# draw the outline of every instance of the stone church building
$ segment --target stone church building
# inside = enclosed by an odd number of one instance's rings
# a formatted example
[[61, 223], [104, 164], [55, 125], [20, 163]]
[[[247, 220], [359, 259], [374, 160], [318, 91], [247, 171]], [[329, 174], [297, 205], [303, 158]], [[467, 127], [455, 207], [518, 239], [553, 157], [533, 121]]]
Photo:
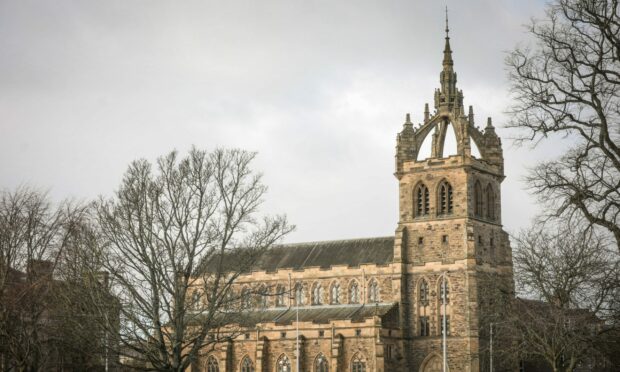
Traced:
[[[489, 118], [483, 131], [475, 125], [472, 107], [465, 109], [462, 91], [458, 89], [447, 26], [439, 88], [434, 91], [434, 111], [425, 106], [422, 123], [414, 126], [408, 113], [405, 122], [396, 139], [395, 176], [399, 184], [399, 217], [394, 236], [282, 245], [270, 250], [257, 265], [258, 269], [240, 277], [237, 282], [241, 292], [260, 286], [274, 288], [273, 296], [264, 296], [250, 326], [234, 340], [207, 350], [194, 368], [203, 371], [278, 372], [309, 371], [328, 372], [406, 371], [442, 372], [442, 332], [445, 316], [448, 371], [485, 371], [486, 325], [484, 318], [492, 300], [489, 289], [499, 283], [509, 289], [513, 287], [511, 250], [507, 233], [501, 227], [501, 183], [505, 177], [501, 142]], [[443, 156], [447, 130], [455, 130], [457, 155]], [[426, 136], [431, 136], [431, 157], [424, 159], [417, 158]], [[471, 156], [474, 143], [481, 156]]]

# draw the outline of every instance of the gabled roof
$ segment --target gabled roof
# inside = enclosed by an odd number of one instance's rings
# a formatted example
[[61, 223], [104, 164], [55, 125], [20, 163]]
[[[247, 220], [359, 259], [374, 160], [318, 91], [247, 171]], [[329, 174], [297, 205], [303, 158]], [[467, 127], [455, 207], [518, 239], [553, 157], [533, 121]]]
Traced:
[[353, 267], [363, 264], [370, 264], [385, 265], [391, 263], [393, 259], [394, 236], [384, 237], [328, 241], [278, 245], [267, 251], [257, 262], [254, 270], [274, 271], [278, 269], [300, 269], [311, 267], [327, 268], [337, 265], [345, 265]]

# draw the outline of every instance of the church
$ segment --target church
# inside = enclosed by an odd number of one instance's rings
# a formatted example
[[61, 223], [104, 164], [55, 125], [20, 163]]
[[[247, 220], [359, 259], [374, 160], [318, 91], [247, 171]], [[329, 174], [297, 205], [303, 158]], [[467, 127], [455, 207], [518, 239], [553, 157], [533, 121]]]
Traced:
[[[421, 124], [413, 125], [409, 113], [396, 139], [395, 176], [399, 184], [399, 216], [394, 235], [372, 238], [279, 245], [269, 250], [252, 272], [240, 276], [237, 281], [238, 291], [247, 292], [258, 286], [275, 289], [272, 296], [264, 296], [255, 306], [253, 320], [237, 338], [204, 351], [194, 369], [210, 372], [228, 371], [251, 372], [348, 372], [395, 371], [442, 372], [444, 352], [448, 371], [485, 371], [488, 340], [486, 317], [492, 310], [492, 289], [499, 284], [510, 292], [514, 290], [510, 242], [501, 222], [501, 184], [504, 178], [502, 144], [489, 117], [483, 130], [476, 126], [472, 107], [465, 109], [462, 91], [458, 89], [447, 24], [439, 88], [434, 91], [434, 111], [426, 103]], [[457, 155], [443, 156], [448, 130], [454, 130], [457, 146]], [[425, 159], [417, 159], [426, 136], [431, 136], [431, 156]], [[471, 155], [474, 144], [480, 156]]]

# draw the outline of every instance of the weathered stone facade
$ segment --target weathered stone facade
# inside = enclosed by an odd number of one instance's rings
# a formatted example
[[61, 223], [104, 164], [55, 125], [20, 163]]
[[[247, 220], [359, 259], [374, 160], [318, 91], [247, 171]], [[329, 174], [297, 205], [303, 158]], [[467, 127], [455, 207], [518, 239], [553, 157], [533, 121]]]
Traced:
[[[240, 291], [262, 285], [277, 290], [260, 305], [261, 319], [236, 340], [205, 351], [198, 368], [207, 371], [209, 358], [214, 358], [220, 371], [297, 371], [296, 344], [299, 329], [300, 371], [360, 372], [365, 371], [395, 371], [436, 372], [442, 369], [442, 314], [447, 314], [447, 358], [449, 371], [481, 371], [481, 348], [485, 341], [482, 333], [489, 286], [499, 283], [508, 288], [513, 288], [511, 252], [508, 237], [501, 224], [501, 183], [504, 179], [501, 143], [489, 118], [484, 132], [475, 127], [472, 107], [465, 115], [462, 91], [457, 89], [449, 38], [446, 32], [441, 86], [435, 93], [434, 113], [426, 106], [423, 123], [414, 128], [409, 116], [397, 138], [395, 175], [399, 183], [399, 222], [394, 237], [291, 245], [278, 247], [270, 252], [256, 271], [240, 277], [237, 284]], [[450, 126], [454, 129], [457, 145], [457, 155], [443, 157], [446, 133]], [[432, 156], [427, 159], [417, 159], [425, 137], [432, 135]], [[471, 155], [471, 140], [480, 150], [480, 159]], [[445, 307], [442, 288], [444, 277], [446, 281]], [[278, 297], [279, 292], [292, 294]]]

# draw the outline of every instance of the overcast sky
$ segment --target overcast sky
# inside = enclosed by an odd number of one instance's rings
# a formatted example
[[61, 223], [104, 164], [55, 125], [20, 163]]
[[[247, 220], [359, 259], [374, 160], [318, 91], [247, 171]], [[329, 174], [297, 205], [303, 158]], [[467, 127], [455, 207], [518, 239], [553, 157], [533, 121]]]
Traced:
[[[441, 67], [445, 4], [449, 6], [452, 49], [460, 87], [464, 92], [466, 105], [473, 105], [479, 126], [491, 115], [497, 128], [504, 124], [509, 97], [504, 60], [506, 52], [529, 38], [522, 26], [532, 17], [542, 15], [544, 5], [541, 0], [414, 1], [255, 1], [64, 1], [0, 0], [0, 188], [11, 189], [25, 184], [48, 190], [55, 199], [68, 197], [85, 200], [101, 195], [111, 196], [130, 161], [139, 158], [153, 159], [176, 148], [185, 153], [193, 144], [200, 148], [237, 147], [259, 152], [255, 167], [263, 172], [269, 191], [264, 211], [285, 213], [298, 228], [287, 241], [321, 240], [391, 235], [396, 227], [398, 206], [397, 182], [393, 175], [395, 137], [409, 111], [415, 123], [422, 121], [424, 102], [431, 103]], [[553, 152], [545, 149], [515, 148], [509, 139], [510, 133], [500, 128], [498, 132], [503, 138], [507, 177], [503, 184], [503, 222], [509, 233], [526, 226], [535, 212], [535, 202], [524, 189], [522, 179], [526, 169]]]

